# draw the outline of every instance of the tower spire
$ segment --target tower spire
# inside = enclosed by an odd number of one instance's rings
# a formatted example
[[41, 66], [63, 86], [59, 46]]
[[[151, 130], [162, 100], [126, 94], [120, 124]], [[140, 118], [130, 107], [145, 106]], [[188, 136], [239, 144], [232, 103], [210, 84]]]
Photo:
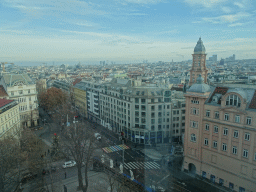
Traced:
[[197, 83], [197, 79], [199, 76], [199, 75], [201, 76], [200, 79], [202, 78], [204, 82], [207, 82], [207, 71], [208, 71], [206, 67], [206, 50], [200, 35], [200, 37], [194, 49], [194, 54], [192, 54], [193, 58], [192, 68], [190, 71], [190, 79], [189, 86], [190, 86], [195, 83]]

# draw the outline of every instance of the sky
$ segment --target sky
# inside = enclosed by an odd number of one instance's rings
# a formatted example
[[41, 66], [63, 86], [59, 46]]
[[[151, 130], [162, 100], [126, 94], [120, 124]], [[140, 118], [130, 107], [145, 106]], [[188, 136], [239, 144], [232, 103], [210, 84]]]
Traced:
[[179, 61], [192, 59], [193, 50], [200, 36], [206, 48], [207, 58], [217, 53], [218, 59], [228, 57], [236, 53], [236, 59], [256, 59], [256, 28], [255, 24], [256, 18], [256, 0], [250, 0], [92, 0], [0, 0], [0, 62], [26, 63], [31, 62], [38, 65], [44, 62], [49, 63], [68, 63], [97, 64], [103, 60], [110, 62], [123, 63], [141, 62], [146, 59], [150, 62], [163, 61]]

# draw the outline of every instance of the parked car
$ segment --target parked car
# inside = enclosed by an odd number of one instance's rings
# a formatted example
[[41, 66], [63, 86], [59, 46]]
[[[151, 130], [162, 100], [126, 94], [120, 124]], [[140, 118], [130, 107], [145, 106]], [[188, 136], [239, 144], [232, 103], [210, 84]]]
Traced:
[[65, 162], [62, 166], [64, 168], [73, 167], [77, 164], [76, 163], [75, 161], [67, 161], [69, 162]]
[[26, 183], [28, 181], [33, 179], [37, 177], [37, 174], [33, 174], [32, 172], [28, 172], [28, 173], [22, 175], [21, 183]]
[[98, 141], [101, 140], [101, 135], [99, 133], [95, 133], [95, 137]]

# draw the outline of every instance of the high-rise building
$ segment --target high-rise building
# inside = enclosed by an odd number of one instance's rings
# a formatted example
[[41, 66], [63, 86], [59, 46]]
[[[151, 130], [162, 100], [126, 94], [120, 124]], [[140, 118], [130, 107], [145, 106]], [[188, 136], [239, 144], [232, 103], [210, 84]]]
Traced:
[[217, 55], [213, 55], [212, 57], [209, 57], [209, 61], [217, 62]]
[[194, 85], [192, 84], [196, 83], [196, 79], [197, 79], [200, 73], [204, 80], [204, 82], [207, 82], [207, 71], [208, 71], [206, 67], [206, 55], [205, 51], [206, 51], [202, 41], [200, 37], [197, 43], [197, 44], [194, 49], [194, 54], [192, 54], [193, 57], [192, 68], [190, 71], [190, 79], [189, 86]]

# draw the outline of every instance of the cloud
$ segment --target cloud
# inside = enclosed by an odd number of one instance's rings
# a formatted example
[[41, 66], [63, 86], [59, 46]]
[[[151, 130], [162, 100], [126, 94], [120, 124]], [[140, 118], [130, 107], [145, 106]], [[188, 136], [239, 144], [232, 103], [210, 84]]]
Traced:
[[198, 6], [196, 5], [202, 6], [208, 8], [212, 8], [210, 7], [216, 6], [220, 4], [222, 4], [228, 0], [184, 0], [185, 2], [193, 6]]
[[235, 24], [230, 24], [229, 27], [233, 27], [240, 26], [244, 25], [244, 23], [233, 23]]
[[164, 0], [123, 0], [125, 1], [124, 4], [125, 2], [128, 3], [143, 4], [154, 4], [162, 2], [164, 2]]
[[224, 13], [230, 13], [232, 11], [230, 7], [225, 7], [225, 6], [221, 8]]
[[10, 1], [8, 0], [4, 0], [3, 5], [16, 9], [18, 9], [29, 14], [32, 10], [36, 10], [38, 14], [43, 14], [47, 15], [50, 14], [55, 15], [59, 15], [64, 12], [68, 13], [72, 13], [78, 15], [96, 14], [99, 15], [106, 14], [106, 12], [94, 8], [94, 4], [81, 1], [78, 0], [66, 1], [40, 0], [14, 0]]
[[202, 18], [203, 21], [215, 24], [216, 24], [233, 23], [247, 18], [253, 15], [250, 14], [245, 12], [240, 12], [236, 14], [234, 14], [224, 15], [216, 17], [208, 17]]
[[244, 4], [238, 2], [234, 2], [234, 5], [238, 6], [240, 8], [244, 8], [245, 7]]

